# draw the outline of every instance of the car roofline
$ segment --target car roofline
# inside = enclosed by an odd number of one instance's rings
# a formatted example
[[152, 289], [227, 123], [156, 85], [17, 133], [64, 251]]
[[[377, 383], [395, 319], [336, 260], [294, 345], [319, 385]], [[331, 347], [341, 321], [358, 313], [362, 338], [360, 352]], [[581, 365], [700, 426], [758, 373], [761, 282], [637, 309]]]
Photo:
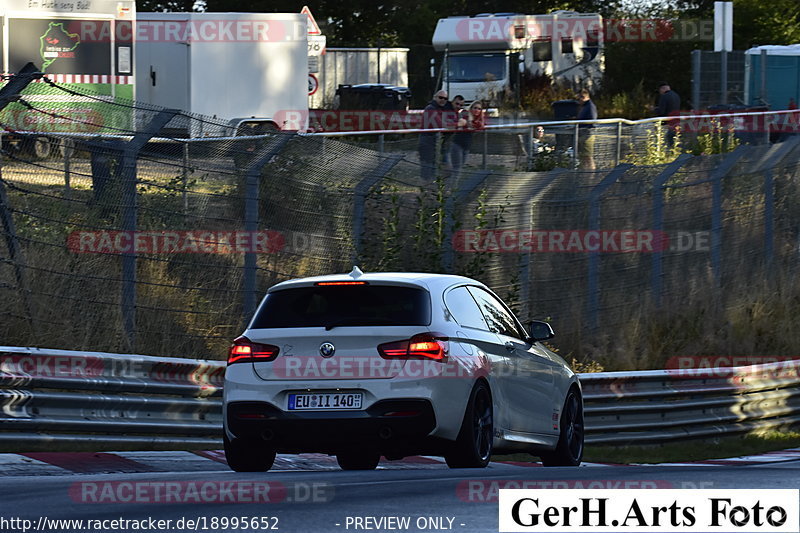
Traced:
[[457, 284], [483, 284], [475, 280], [461, 276], [444, 274], [418, 273], [383, 272], [379, 273], [365, 273], [355, 277], [348, 274], [339, 274], [300, 278], [285, 281], [272, 286], [266, 292], [273, 292], [286, 289], [312, 286], [321, 282], [341, 282], [364, 281], [370, 284], [388, 286], [414, 286], [429, 289], [433, 286], [444, 284], [448, 285]]

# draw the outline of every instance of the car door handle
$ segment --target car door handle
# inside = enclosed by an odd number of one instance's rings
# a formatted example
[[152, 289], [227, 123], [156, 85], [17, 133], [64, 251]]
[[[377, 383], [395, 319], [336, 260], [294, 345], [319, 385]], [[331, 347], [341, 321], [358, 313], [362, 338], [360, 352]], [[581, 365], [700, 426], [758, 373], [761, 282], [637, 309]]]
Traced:
[[504, 343], [505, 348], [509, 351], [512, 352], [515, 350], [515, 346], [512, 342], [508, 341]]

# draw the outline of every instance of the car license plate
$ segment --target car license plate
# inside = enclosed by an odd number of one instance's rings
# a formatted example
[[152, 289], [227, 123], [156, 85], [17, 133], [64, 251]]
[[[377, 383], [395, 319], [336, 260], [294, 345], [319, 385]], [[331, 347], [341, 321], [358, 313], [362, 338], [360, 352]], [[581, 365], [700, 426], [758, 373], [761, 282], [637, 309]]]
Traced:
[[290, 394], [288, 398], [288, 410], [336, 410], [361, 409], [362, 403], [362, 393], [316, 393], [314, 394]]

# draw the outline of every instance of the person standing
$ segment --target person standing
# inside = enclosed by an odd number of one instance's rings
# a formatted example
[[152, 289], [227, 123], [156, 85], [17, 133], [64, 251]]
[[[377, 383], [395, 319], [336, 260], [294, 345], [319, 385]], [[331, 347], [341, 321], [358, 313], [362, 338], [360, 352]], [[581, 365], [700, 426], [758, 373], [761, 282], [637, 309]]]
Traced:
[[[421, 179], [425, 182], [431, 182], [434, 178], [436, 163], [437, 141], [440, 137], [438, 132], [433, 131], [429, 132], [423, 132], [419, 134], [418, 149], [420, 161], [420, 173]], [[421, 129], [441, 129], [444, 125], [444, 118], [445, 112], [453, 110], [453, 106], [448, 100], [448, 96], [447, 91], [441, 90], [434, 94], [434, 99], [424, 108], [422, 116], [423, 123]]]
[[466, 160], [471, 146], [473, 134], [476, 130], [481, 130], [484, 126], [484, 119], [483, 110], [481, 102], [476, 100], [471, 104], [467, 110], [461, 110], [458, 115], [457, 127], [458, 131], [453, 134], [452, 144], [450, 148], [450, 159], [452, 164], [453, 176], [456, 180]]
[[[449, 129], [455, 129], [465, 102], [463, 95], [456, 95], [452, 100], [446, 104], [447, 109], [443, 112], [442, 119], [442, 128]], [[442, 132], [440, 136], [441, 138], [441, 147], [440, 145], [442, 167], [445, 177], [449, 176], [452, 169], [452, 162], [450, 158], [452, 141], [454, 133], [450, 132]]]
[[[678, 115], [680, 111], [680, 98], [678, 94], [672, 90], [668, 82], [664, 81], [659, 83], [658, 90], [660, 94], [655, 112], [655, 116], [660, 117], [664, 117]], [[679, 120], [668, 120], [666, 123], [668, 127], [666, 140], [669, 147], [673, 146], [676, 129], [679, 125]]]
[[[579, 129], [578, 150], [581, 169], [590, 170], [595, 170], [594, 153], [594, 124], [580, 124]], [[598, 116], [596, 105], [592, 102], [590, 92], [584, 88], [578, 93], [578, 100], [581, 105], [577, 116], [577, 120], [597, 120]]]

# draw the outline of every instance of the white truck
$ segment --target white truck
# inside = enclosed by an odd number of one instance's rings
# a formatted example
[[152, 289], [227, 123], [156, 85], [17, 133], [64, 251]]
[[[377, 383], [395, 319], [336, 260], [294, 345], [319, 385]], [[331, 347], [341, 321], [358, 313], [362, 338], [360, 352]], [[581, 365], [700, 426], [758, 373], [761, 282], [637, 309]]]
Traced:
[[435, 50], [444, 53], [440, 88], [447, 90], [451, 97], [460, 94], [468, 101], [481, 100], [493, 106], [513, 98], [518, 92], [521, 75], [533, 76], [546, 73], [555, 81], [577, 87], [595, 87], [600, 83], [603, 72], [603, 19], [599, 14], [557, 11], [549, 14], [525, 15], [510, 13], [482, 14], [474, 17], [454, 16], [439, 20], [432, 39]]
[[274, 128], [291, 130], [304, 129], [308, 114], [308, 59], [307, 16], [300, 13], [141, 13], [137, 17], [136, 94], [137, 100], [152, 104], [230, 120], [224, 132], [200, 120], [190, 121], [188, 133], [193, 137], [242, 133]]

